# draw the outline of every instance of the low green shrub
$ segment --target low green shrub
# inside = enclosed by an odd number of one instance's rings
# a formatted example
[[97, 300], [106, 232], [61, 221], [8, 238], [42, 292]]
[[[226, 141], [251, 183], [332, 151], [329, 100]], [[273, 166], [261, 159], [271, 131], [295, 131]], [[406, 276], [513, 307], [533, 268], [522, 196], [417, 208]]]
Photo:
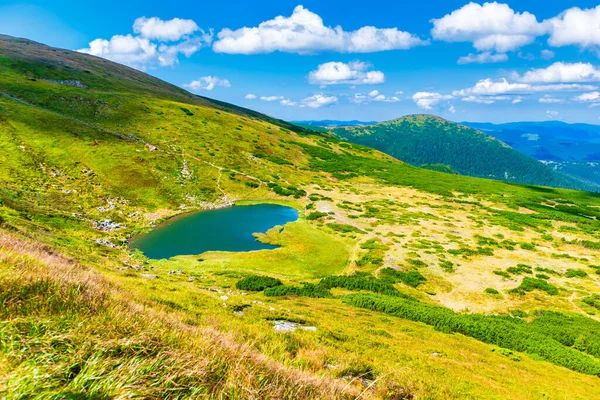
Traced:
[[264, 295], [272, 297], [279, 296], [296, 296], [314, 298], [332, 298], [331, 292], [322, 286], [308, 283], [307, 283], [300, 287], [292, 286], [277, 286], [269, 288], [264, 291]]
[[282, 285], [282, 282], [278, 279], [266, 276], [255, 275], [251, 275], [239, 280], [236, 284], [236, 288], [240, 290], [255, 291], [262, 291], [266, 289]]
[[416, 271], [401, 271], [395, 270], [391, 268], [385, 268], [380, 271], [380, 275], [381, 279], [384, 279], [394, 283], [401, 282], [407, 285], [415, 288], [422, 284], [424, 284], [427, 280], [422, 274]]
[[312, 212], [306, 216], [306, 219], [309, 220], [314, 220], [327, 216], [328, 214], [324, 212], [314, 211], [316, 212]]
[[509, 290], [508, 293], [513, 294], [523, 295], [527, 292], [530, 292], [534, 290], [541, 290], [545, 292], [550, 295], [558, 295], [558, 288], [550, 284], [545, 280], [528, 277], [525, 277], [519, 287]]
[[[355, 294], [342, 297], [343, 302], [356, 307], [377, 311], [408, 320], [427, 324], [439, 331], [449, 333], [459, 333], [481, 341], [514, 351], [531, 354], [553, 363], [581, 373], [600, 376], [600, 361], [566, 344], [574, 340], [574, 347], [582, 347], [576, 339], [576, 329], [582, 326], [586, 334], [591, 335], [592, 329], [598, 329], [598, 323], [586, 317], [576, 317], [552, 312], [548, 317], [544, 311], [542, 316], [531, 322], [506, 316], [490, 316], [474, 314], [458, 314], [447, 308], [410, 299], [370, 294]], [[583, 351], [592, 353], [597, 347], [585, 346]], [[575, 330], [568, 325], [571, 321], [577, 321]], [[582, 321], [589, 321], [591, 328], [586, 328]], [[559, 330], [564, 324], [563, 331]]]
[[588, 275], [587, 272], [581, 269], [567, 269], [566, 274], [565, 272], [565, 277], [570, 278], [583, 278], [587, 276]]

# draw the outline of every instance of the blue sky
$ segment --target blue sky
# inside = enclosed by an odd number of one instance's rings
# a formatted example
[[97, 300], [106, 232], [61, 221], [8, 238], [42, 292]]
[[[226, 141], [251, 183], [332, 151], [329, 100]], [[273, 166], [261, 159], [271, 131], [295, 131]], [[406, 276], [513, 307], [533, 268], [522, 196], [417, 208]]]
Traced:
[[508, 3], [471, 3], [464, 1], [401, 2], [395, 1], [253, 1], [205, 2], [103, 1], [99, 3], [61, 0], [14, 2], [4, 0], [0, 5], [0, 33], [29, 38], [53, 46], [79, 50], [127, 64], [199, 94], [251, 108], [288, 120], [317, 119], [387, 120], [413, 113], [432, 113], [455, 121], [484, 121], [497, 122], [558, 119], [570, 122], [600, 123], [600, 8], [597, 1], [512, 1]]

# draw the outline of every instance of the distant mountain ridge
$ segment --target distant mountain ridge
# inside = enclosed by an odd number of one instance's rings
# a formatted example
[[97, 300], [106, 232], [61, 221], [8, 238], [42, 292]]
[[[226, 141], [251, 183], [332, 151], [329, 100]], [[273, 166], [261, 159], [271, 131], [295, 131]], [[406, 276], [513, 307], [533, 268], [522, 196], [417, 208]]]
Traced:
[[544, 121], [542, 122], [518, 122], [502, 124], [478, 123], [465, 122], [464, 124], [483, 131], [507, 143], [520, 152], [543, 162], [555, 170], [570, 176], [600, 184], [600, 126], [580, 123], [570, 124], [558, 121]]
[[366, 121], [352, 120], [348, 121], [334, 120], [304, 120], [302, 121], [290, 121], [293, 123], [302, 126], [314, 126], [323, 127], [346, 126], [350, 126], [371, 125], [377, 123], [377, 121]]
[[385, 122], [368, 125], [329, 128], [331, 132], [344, 140], [378, 149], [413, 165], [440, 170], [440, 165], [447, 166], [449, 170], [465, 175], [488, 178], [518, 183], [550, 186], [595, 191], [600, 191], [600, 185], [581, 179], [563, 174], [544, 164], [514, 149], [502, 140], [467, 126], [451, 122], [435, 116], [427, 115], [412, 115]]

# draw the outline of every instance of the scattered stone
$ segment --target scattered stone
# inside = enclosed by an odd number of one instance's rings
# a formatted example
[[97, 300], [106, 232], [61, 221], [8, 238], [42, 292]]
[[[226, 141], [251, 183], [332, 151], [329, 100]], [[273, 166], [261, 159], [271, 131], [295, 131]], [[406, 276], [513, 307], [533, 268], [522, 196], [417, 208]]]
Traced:
[[244, 316], [244, 312], [242, 311], [234, 311], [233, 313], [236, 315], [240, 316]]
[[183, 273], [184, 272], [180, 269], [178, 270], [172, 270], [167, 273], [170, 275], [182, 275]]
[[157, 149], [157, 147], [149, 143], [145, 143], [145, 147], [150, 151], [156, 151]]
[[59, 84], [69, 86], [73, 86], [85, 89], [88, 87], [79, 80], [58, 80], [41, 78], [42, 81]]
[[96, 239], [95, 242], [101, 245], [108, 246], [106, 247], [113, 248], [117, 248], [118, 246], [106, 239]]
[[93, 223], [95, 229], [108, 232], [123, 228], [125, 228], [125, 226], [120, 224], [121, 223], [116, 223], [109, 219], [105, 220], [95, 221]]
[[221, 296], [220, 295], [220, 299], [225, 301], [229, 299], [229, 297], [225, 295]]
[[300, 329], [308, 331], [315, 331], [318, 329], [314, 326], [304, 326], [294, 322], [286, 321], [273, 321], [274, 327], [275, 330], [279, 332], [292, 332], [298, 329]]
[[140, 277], [142, 277], [148, 279], [152, 279], [157, 278], [157, 276], [153, 274], [142, 273], [141, 275], [140, 273]]

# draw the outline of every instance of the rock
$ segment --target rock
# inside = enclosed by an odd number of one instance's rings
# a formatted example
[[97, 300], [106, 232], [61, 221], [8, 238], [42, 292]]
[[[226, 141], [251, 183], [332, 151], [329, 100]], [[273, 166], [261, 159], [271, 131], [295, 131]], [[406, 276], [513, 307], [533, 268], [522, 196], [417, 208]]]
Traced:
[[141, 275], [140, 273], [140, 277], [142, 277], [148, 279], [152, 279], [157, 278], [157, 276], [153, 274], [142, 273]]
[[118, 246], [109, 241], [110, 240], [104, 239], [96, 239], [95, 242], [102, 245], [106, 246], [110, 248], [117, 248]]
[[221, 296], [220, 295], [220, 299], [225, 301], [229, 299], [229, 297], [225, 295]]
[[242, 311], [234, 311], [233, 313], [236, 315], [240, 316], [244, 316], [244, 312]]
[[125, 226], [118, 223], [116, 223], [109, 219], [105, 220], [93, 221], [93, 226], [94, 224], [95, 229], [108, 232], [113, 231], [119, 229], [125, 228]]
[[318, 329], [314, 326], [304, 326], [300, 324], [294, 322], [286, 321], [273, 321], [274, 327], [275, 330], [281, 332], [292, 332], [298, 329], [300, 329], [308, 331], [315, 331]]
[[145, 143], [145, 147], [150, 151], [156, 151], [157, 149], [157, 147], [149, 143]]

